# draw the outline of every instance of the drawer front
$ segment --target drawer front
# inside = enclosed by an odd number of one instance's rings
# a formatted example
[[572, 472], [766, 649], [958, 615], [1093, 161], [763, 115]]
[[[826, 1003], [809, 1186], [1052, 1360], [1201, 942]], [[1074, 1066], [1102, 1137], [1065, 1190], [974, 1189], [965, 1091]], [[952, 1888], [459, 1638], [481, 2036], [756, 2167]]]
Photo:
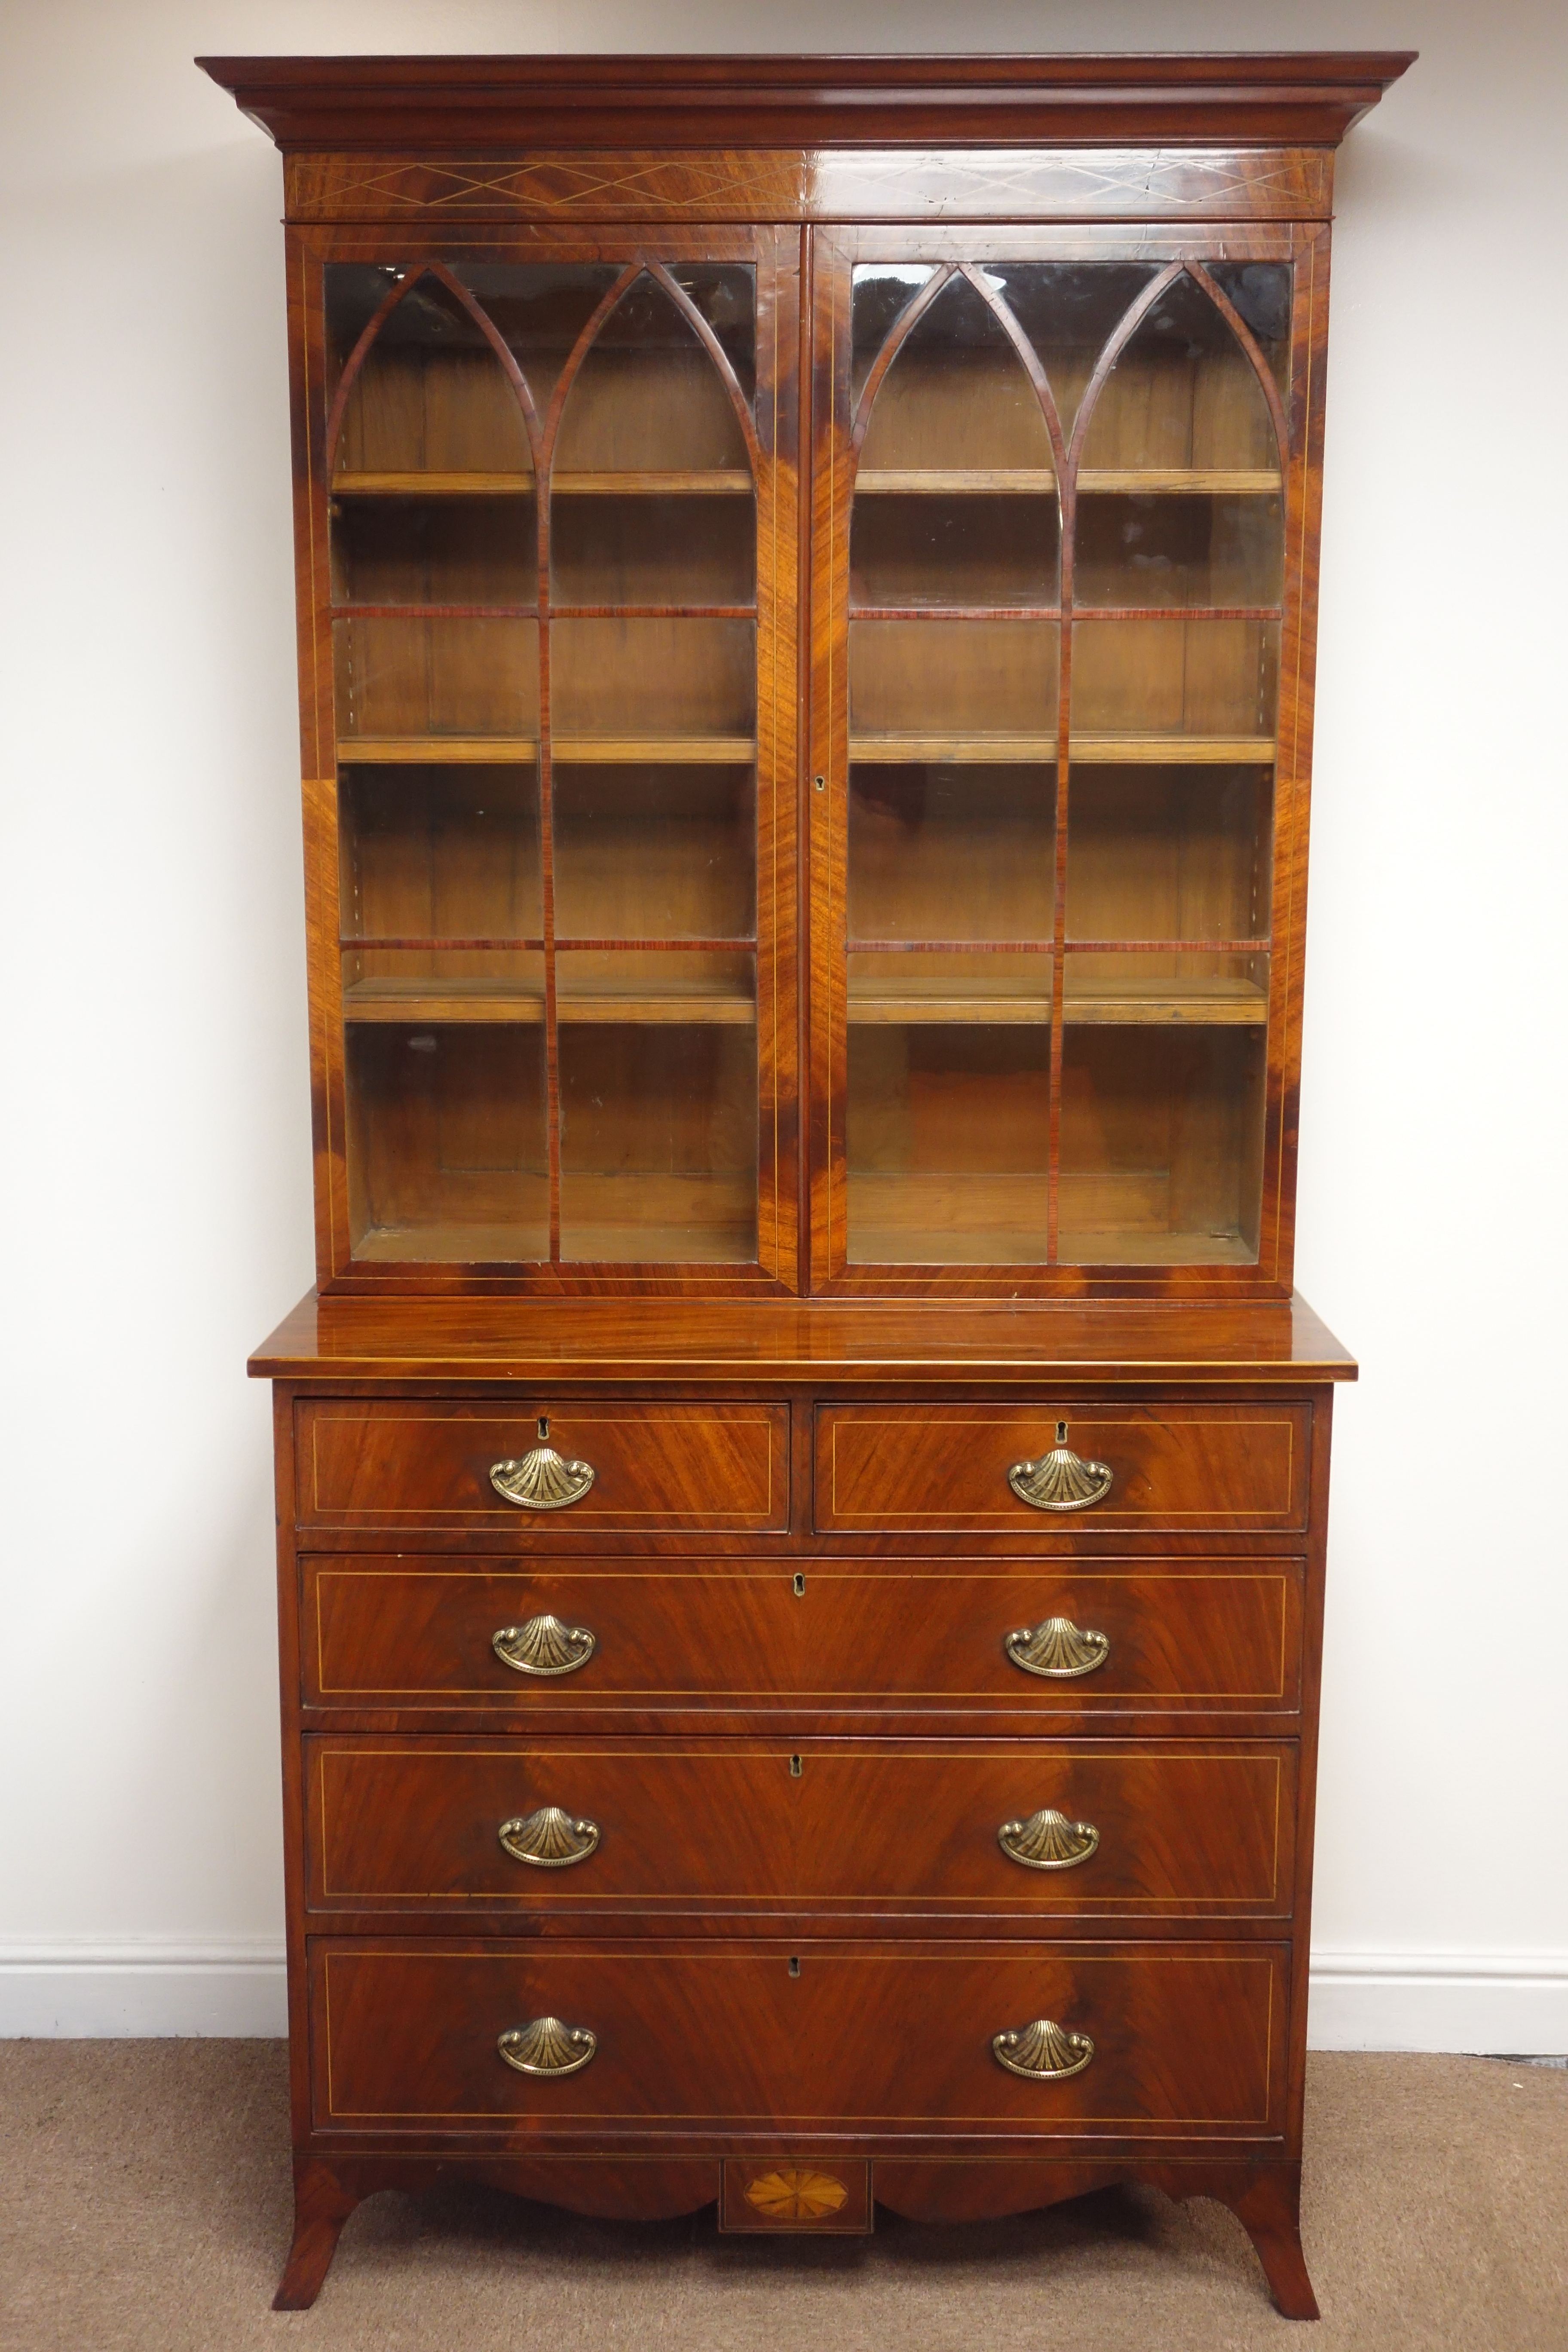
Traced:
[[[805, 1948], [757, 1943], [657, 1948], [629, 1955], [587, 1945], [544, 1948], [496, 1939], [483, 1946], [321, 1940], [311, 1944], [313, 2098], [317, 2127], [366, 2133], [569, 2134], [607, 2125], [658, 2126], [664, 2137], [725, 2127], [906, 2134], [925, 2123], [962, 2134], [1273, 2137], [1282, 2129], [1287, 1955], [1283, 1948], [958, 1946], [939, 1954], [875, 1947]], [[1045, 2021], [1094, 2043], [1084, 2069], [1058, 2079], [1022, 2079], [997, 2062], [992, 2037]], [[575, 2073], [520, 2074], [500, 2056], [498, 2041], [544, 2018], [594, 2037], [594, 2050]], [[585, 2054], [585, 2040], [530, 2037], [517, 2054], [561, 2062]]]
[[[783, 1532], [789, 1525], [787, 1404], [674, 1404], [609, 1401], [555, 1409], [543, 1398], [522, 1410], [418, 1400], [391, 1402], [305, 1401], [297, 1407], [297, 1509], [302, 1528], [502, 1530], [535, 1542], [559, 1530]], [[595, 1475], [582, 1497], [560, 1508], [534, 1510], [505, 1500], [490, 1482], [494, 1465], [524, 1461], [541, 1447], [540, 1419], [544, 1419], [550, 1448], [567, 1462], [586, 1462]]]
[[[304, 1559], [304, 1694], [310, 1704], [367, 1706], [512, 1706], [540, 1712], [743, 1703], [949, 1702], [1048, 1714], [1114, 1706], [1294, 1707], [1299, 1695], [1302, 1562], [1287, 1559], [1110, 1567], [1013, 1563], [994, 1572], [913, 1571], [879, 1563], [811, 1562], [803, 1567], [571, 1561], [521, 1568], [355, 1556]], [[1089, 1668], [1057, 1678], [1012, 1663], [1007, 1637], [1041, 1633], [1051, 1620], [1066, 1621], [1068, 1635], [1040, 1643], [1044, 1663]], [[512, 1669], [496, 1654], [495, 1635], [547, 1665], [581, 1654], [583, 1664], [540, 1675]]]
[[1073, 1743], [951, 1747], [666, 1742], [656, 1745], [311, 1738], [308, 1743], [310, 1900], [315, 1909], [484, 1906], [729, 1903], [809, 1906], [921, 1902], [1056, 1915], [1115, 1910], [1202, 1916], [1288, 1916], [1291, 1898], [1295, 1773], [1294, 1746]]
[[[815, 1527], [821, 1532], [985, 1533], [1025, 1541], [1085, 1532], [1293, 1531], [1306, 1528], [1309, 1499], [1310, 1407], [1292, 1404], [1055, 1407], [1045, 1405], [825, 1405], [816, 1409]], [[1102, 1499], [1071, 1510], [1037, 1507], [1012, 1491], [1008, 1471], [1057, 1451], [1062, 1423], [1068, 1449], [1087, 1463], [1105, 1465], [1112, 1476]]]

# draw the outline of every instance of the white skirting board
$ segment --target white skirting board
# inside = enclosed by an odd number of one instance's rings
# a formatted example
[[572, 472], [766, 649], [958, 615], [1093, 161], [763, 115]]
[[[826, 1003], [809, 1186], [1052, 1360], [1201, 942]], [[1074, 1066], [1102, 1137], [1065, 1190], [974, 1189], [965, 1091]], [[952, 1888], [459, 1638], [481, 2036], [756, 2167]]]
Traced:
[[[286, 2031], [285, 1983], [280, 1945], [270, 1939], [73, 1941], [0, 1942], [0, 2037], [278, 2036]], [[1320, 1950], [1313, 1957], [1309, 2045], [1319, 2050], [1406, 2051], [1561, 2054], [1568, 2051], [1568, 1953], [1441, 1953]]]

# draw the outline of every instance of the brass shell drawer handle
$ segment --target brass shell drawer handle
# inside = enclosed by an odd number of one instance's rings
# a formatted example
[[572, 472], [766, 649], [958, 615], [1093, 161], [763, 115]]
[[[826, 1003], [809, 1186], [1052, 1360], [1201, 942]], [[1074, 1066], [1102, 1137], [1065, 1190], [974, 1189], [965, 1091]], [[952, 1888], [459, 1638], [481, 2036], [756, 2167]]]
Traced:
[[1114, 1473], [1108, 1464], [1082, 1459], [1067, 1444], [1068, 1423], [1057, 1422], [1057, 1444], [1036, 1461], [1014, 1464], [1007, 1472], [1007, 1482], [1014, 1495], [1027, 1506], [1044, 1511], [1063, 1513], [1085, 1510], [1101, 1502], [1110, 1491]]
[[545, 1869], [565, 1868], [589, 1859], [600, 1843], [601, 1832], [598, 1825], [590, 1819], [576, 1819], [557, 1806], [540, 1807], [527, 1816], [510, 1819], [500, 1825], [499, 1842], [508, 1855], [518, 1862]]
[[574, 1673], [587, 1664], [597, 1649], [596, 1636], [586, 1627], [568, 1625], [552, 1613], [538, 1615], [522, 1625], [499, 1628], [492, 1637], [492, 1649], [501, 1663], [517, 1673], [538, 1677], [553, 1677]]
[[583, 1499], [595, 1484], [595, 1471], [586, 1461], [564, 1459], [549, 1443], [549, 1418], [541, 1415], [537, 1423], [538, 1444], [522, 1457], [496, 1462], [489, 1470], [490, 1485], [503, 1500], [520, 1508], [535, 1511], [562, 1511]]
[[1026, 1627], [1006, 1634], [1003, 1645], [1009, 1661], [1026, 1673], [1048, 1679], [1073, 1679], [1091, 1674], [1105, 1664], [1110, 1651], [1110, 1638], [1101, 1632], [1079, 1628], [1068, 1617], [1050, 1617], [1033, 1629]]
[[1032, 2081], [1062, 2081], [1084, 2072], [1095, 2056], [1095, 2045], [1090, 2036], [1060, 2027], [1049, 2020], [1038, 2020], [1018, 2028], [1001, 2031], [993, 2037], [991, 2046], [994, 2058], [1006, 2071]]
[[592, 2061], [598, 2047], [596, 2035], [585, 2027], [571, 2026], [552, 2016], [543, 2016], [498, 2036], [498, 2052], [504, 2062], [518, 2073], [535, 2077], [563, 2078], [579, 2072]]
[[1070, 1869], [1089, 1861], [1100, 1847], [1100, 1831], [1091, 1823], [1072, 1821], [1054, 1808], [1037, 1811], [1027, 1821], [1007, 1821], [997, 1830], [997, 1841], [1004, 1853], [1014, 1863], [1035, 1870], [1056, 1871]]

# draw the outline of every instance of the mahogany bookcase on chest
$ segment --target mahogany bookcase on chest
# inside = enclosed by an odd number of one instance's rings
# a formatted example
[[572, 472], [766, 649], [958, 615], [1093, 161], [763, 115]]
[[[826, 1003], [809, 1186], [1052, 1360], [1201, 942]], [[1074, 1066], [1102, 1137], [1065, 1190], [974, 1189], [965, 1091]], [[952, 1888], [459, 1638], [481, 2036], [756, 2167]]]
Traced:
[[716, 2202], [724, 2230], [864, 2232], [875, 2204], [931, 2220], [1002, 2215], [1131, 2178], [1235, 2208], [1286, 2314], [1315, 2315], [1298, 2228], [1312, 1809], [1332, 1384], [1355, 1368], [1290, 1287], [1332, 151], [1408, 58], [1344, 54], [1256, 58], [207, 59], [285, 152], [319, 1283], [251, 1363], [275, 1384], [297, 2231], [278, 2302], [308, 2305], [359, 2199], [455, 2171], [584, 2212], [662, 2217]]

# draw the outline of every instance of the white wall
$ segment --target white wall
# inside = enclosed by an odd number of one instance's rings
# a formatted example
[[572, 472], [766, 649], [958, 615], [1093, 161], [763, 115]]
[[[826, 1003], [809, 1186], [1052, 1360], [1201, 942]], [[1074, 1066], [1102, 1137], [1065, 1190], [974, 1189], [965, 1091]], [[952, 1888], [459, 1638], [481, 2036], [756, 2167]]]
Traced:
[[1568, 2049], [1563, 1329], [1562, 887], [1568, 790], [1561, 699], [1568, 618], [1565, 301], [1558, 226], [1568, 197], [1568, 16], [1554, 0], [1241, 0], [1064, 5], [858, 0], [768, 7], [393, 0], [12, 0], [0, 37], [6, 225], [0, 373], [5, 687], [6, 1208], [0, 1735], [5, 1759], [0, 1901], [0, 2032], [280, 2031], [280, 1879], [267, 1395], [244, 1381], [244, 1357], [310, 1280], [306, 1061], [278, 159], [188, 60], [199, 50], [1419, 46], [1423, 60], [1344, 151], [1340, 183], [1300, 1192], [1300, 1285], [1366, 1365], [1339, 1412], [1325, 1699], [1313, 2038], [1321, 2043]]

